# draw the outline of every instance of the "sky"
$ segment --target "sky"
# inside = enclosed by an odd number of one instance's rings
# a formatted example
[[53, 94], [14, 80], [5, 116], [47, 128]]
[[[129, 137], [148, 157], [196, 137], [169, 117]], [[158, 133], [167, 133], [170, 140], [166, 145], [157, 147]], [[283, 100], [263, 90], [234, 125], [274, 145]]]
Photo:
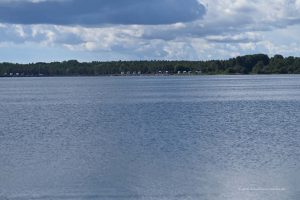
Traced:
[[247, 54], [264, 53], [270, 55], [281, 54], [285, 56], [300, 56], [300, 0], [0, 0], [0, 62], [17, 62], [21, 63], [36, 62], [48, 62], [75, 59], [83, 61], [138, 60], [200, 60], [223, 59]]

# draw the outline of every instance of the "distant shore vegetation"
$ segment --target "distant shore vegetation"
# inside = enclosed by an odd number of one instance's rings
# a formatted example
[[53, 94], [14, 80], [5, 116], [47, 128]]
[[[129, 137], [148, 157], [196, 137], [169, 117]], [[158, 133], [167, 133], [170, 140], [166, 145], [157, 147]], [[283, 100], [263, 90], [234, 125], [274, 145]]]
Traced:
[[8, 63], [6, 62], [0, 63], [0, 76], [4, 77], [27, 76], [90, 76], [113, 75], [123, 76], [154, 75], [195, 75], [234, 74], [300, 74], [300, 58], [296, 57], [284, 57], [281, 55], [277, 55], [270, 57], [264, 54], [256, 54], [254, 55], [250, 55], [240, 56], [226, 60], [194, 61], [159, 61], [155, 60], [151, 61], [128, 61], [92, 62], [79, 62], [76, 60], [72, 60], [61, 62], [42, 63], [44, 62], [25, 64]]

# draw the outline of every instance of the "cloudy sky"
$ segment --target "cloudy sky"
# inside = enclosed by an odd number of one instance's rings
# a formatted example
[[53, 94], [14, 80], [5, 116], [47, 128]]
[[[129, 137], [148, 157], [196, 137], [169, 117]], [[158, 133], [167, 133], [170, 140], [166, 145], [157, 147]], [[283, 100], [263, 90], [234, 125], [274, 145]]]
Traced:
[[246, 54], [263, 53], [271, 55], [278, 54], [300, 56], [300, 0], [0, 0], [0, 62], [8, 61], [13, 62], [61, 61], [71, 59], [77, 59], [81, 61], [102, 60], [143, 60], [148, 59], [195, 60], [222, 59]]

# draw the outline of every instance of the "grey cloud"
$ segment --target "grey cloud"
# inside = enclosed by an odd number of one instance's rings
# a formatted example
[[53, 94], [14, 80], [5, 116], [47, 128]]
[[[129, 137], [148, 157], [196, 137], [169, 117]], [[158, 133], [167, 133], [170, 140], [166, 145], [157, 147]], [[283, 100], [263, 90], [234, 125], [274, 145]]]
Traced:
[[66, 0], [62, 1], [43, 1], [39, 2], [19, 1], [7, 1], [0, 3], [0, 22], [4, 23], [21, 24], [46, 24], [69, 25], [75, 24], [80, 25], [91, 26], [107, 24], [146, 24], [144, 25], [170, 24], [180, 22], [188, 22], [196, 20], [202, 17], [206, 11], [205, 7], [196, 0], [113, 0]]

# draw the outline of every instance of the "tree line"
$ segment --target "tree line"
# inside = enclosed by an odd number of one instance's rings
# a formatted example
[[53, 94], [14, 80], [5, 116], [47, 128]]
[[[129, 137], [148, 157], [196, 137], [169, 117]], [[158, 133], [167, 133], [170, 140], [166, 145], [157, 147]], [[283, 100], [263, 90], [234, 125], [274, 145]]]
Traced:
[[180, 74], [184, 73], [191, 74], [300, 74], [300, 58], [296, 57], [284, 57], [281, 55], [277, 55], [270, 57], [264, 54], [257, 54], [251, 55], [240, 56], [226, 60], [194, 61], [161, 61], [157, 60], [147, 61], [121, 61], [99, 62], [79, 62], [76, 60], [72, 60], [61, 62], [42, 63], [42, 62], [25, 64], [9, 63], [6, 62], [0, 63], [0, 76], [89, 76], [112, 75], [137, 75], [141, 74], [145, 75], [158, 74]]

